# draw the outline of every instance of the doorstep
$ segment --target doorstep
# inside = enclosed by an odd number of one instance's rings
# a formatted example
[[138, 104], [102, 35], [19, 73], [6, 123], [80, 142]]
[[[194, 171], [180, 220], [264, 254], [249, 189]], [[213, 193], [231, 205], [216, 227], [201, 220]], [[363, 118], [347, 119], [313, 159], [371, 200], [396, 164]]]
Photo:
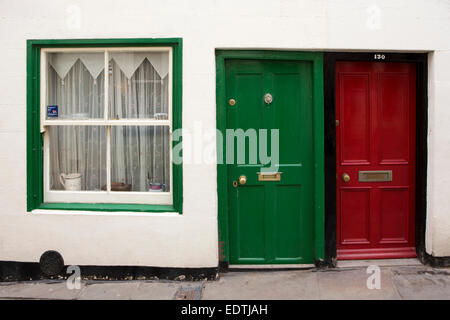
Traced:
[[308, 269], [315, 268], [315, 264], [263, 264], [259, 265], [253, 264], [241, 264], [237, 265], [233, 264], [228, 265], [228, 269], [232, 271], [235, 270], [239, 270], [243, 269], [247, 270], [251, 269], [258, 270], [268, 270], [289, 269]]
[[416, 258], [407, 258], [403, 259], [381, 259], [359, 260], [346, 260], [338, 261], [336, 267], [339, 268], [364, 267], [367, 267], [371, 265], [384, 266], [382, 267], [397, 266], [420, 266], [423, 264]]

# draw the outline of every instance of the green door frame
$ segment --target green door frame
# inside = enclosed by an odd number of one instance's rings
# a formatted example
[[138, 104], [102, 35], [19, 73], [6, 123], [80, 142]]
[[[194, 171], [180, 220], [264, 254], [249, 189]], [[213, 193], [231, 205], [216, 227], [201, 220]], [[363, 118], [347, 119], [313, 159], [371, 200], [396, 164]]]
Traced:
[[[249, 50], [216, 50], [216, 122], [217, 128], [225, 138], [226, 126], [226, 85], [225, 60], [238, 59], [308, 61], [313, 64], [313, 101], [314, 155], [314, 235], [315, 249], [314, 247], [316, 265], [322, 265], [324, 258], [324, 241], [325, 237], [324, 230], [324, 149], [324, 111], [323, 78], [323, 53], [319, 52], [299, 52], [283, 51]], [[228, 193], [227, 178], [227, 167], [226, 163], [217, 163], [217, 172], [218, 210], [219, 244], [219, 260], [221, 264], [227, 265], [229, 261]], [[221, 154], [226, 156], [226, 144], [218, 138], [217, 145], [218, 160]]]

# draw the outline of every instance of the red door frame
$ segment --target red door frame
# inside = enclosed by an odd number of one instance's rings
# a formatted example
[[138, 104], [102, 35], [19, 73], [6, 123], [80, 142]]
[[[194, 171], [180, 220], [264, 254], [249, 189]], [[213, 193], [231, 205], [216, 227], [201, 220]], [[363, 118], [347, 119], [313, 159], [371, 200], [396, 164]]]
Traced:
[[336, 145], [335, 100], [335, 67], [337, 61], [350, 61], [411, 62], [416, 64], [416, 137], [415, 141], [416, 153], [415, 179], [416, 183], [415, 200], [415, 248], [419, 259], [423, 262], [429, 257], [425, 252], [426, 193], [427, 157], [427, 63], [428, 58], [426, 53], [382, 53], [378, 52], [356, 53], [347, 53], [341, 52], [337, 53], [327, 52], [324, 56], [325, 121], [325, 260], [322, 264], [331, 267], [336, 266], [337, 256], [337, 221], [336, 198]]

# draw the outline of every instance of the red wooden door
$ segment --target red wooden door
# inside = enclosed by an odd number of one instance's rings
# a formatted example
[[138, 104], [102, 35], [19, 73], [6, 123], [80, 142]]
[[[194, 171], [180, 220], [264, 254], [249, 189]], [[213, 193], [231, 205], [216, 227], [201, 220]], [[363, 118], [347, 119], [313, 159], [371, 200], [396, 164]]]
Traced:
[[415, 223], [415, 118], [416, 96], [416, 72], [414, 64], [406, 63], [362, 62], [337, 62], [336, 67], [336, 100], [337, 184], [337, 249], [338, 259], [359, 259], [416, 257], [414, 235]]

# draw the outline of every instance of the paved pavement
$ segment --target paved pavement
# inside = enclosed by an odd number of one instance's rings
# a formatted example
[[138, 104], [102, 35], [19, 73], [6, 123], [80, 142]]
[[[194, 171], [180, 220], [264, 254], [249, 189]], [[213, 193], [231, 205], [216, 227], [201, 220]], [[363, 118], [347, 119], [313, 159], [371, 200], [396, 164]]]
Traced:
[[[68, 290], [65, 281], [57, 280], [21, 282], [0, 282], [0, 299], [157, 299], [270, 299], [441, 299], [450, 300], [450, 268], [434, 268], [421, 266], [392, 266], [380, 268], [380, 289], [368, 289], [367, 284], [368, 277], [375, 274], [367, 274], [367, 267], [345, 267], [321, 270], [314, 269], [306, 270], [260, 271], [236, 271], [221, 274], [219, 279], [215, 281], [207, 281], [191, 282], [154, 280], [144, 281], [82, 281], [79, 289]], [[368, 281], [376, 286], [376, 280]]]

